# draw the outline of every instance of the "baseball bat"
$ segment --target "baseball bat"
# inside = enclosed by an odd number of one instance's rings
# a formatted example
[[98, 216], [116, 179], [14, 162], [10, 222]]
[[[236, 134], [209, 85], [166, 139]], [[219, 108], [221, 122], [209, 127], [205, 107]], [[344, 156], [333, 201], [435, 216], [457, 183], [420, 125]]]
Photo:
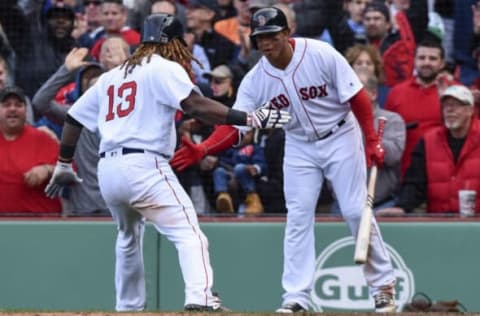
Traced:
[[[357, 235], [357, 238], [355, 246], [354, 261], [357, 264], [364, 264], [367, 260], [370, 241], [371, 225], [372, 218], [373, 214], [372, 206], [374, 201], [375, 189], [377, 174], [378, 170], [376, 165], [372, 165], [370, 172], [370, 175], [368, 183], [366, 204], [362, 212], [361, 218]], [[379, 117], [378, 122], [378, 135], [381, 140], [383, 136], [384, 129], [387, 119], [384, 117]]]

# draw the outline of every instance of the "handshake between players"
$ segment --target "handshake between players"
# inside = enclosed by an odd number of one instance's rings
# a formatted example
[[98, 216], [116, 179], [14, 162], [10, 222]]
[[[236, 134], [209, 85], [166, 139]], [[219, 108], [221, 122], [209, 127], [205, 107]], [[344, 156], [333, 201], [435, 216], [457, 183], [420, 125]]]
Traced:
[[[245, 125], [250, 127], [263, 129], [274, 128], [280, 128], [289, 122], [291, 116], [287, 111], [275, 109], [271, 106], [270, 102], [266, 102], [259, 108], [252, 112], [246, 113], [241, 111], [237, 111], [229, 109], [229, 112], [234, 111], [233, 121], [229, 122], [227, 117], [227, 124]], [[72, 167], [71, 161], [59, 161], [55, 168], [52, 176], [45, 190], [46, 195], [52, 199], [60, 195], [64, 187], [81, 183], [82, 179], [80, 178]], [[197, 147], [188, 139], [182, 138], [183, 147], [175, 154], [175, 158], [172, 162], [172, 167], [177, 167], [177, 170], [182, 170], [195, 162], [199, 161], [208, 152], [202, 147]], [[247, 117], [243, 119], [239, 117], [243, 115]]]

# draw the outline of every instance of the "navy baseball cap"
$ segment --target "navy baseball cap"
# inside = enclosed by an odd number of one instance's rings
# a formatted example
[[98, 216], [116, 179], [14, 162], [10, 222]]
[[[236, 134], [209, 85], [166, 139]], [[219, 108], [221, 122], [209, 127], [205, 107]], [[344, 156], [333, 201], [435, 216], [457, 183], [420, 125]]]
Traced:
[[190, 0], [188, 6], [186, 7], [194, 8], [198, 8], [205, 7], [217, 13], [220, 11], [220, 7], [217, 0]]
[[0, 93], [0, 102], [4, 102], [7, 97], [13, 95], [17, 96], [23, 103], [26, 103], [26, 96], [22, 89], [16, 86], [8, 86], [1, 90]]
[[367, 13], [368, 12], [379, 12], [383, 15], [384, 15], [387, 22], [390, 22], [390, 12], [388, 7], [382, 2], [377, 2], [373, 1], [375, 2], [368, 3], [365, 8], [363, 14]]
[[62, 15], [67, 16], [70, 20], [75, 20], [75, 13], [73, 8], [66, 4], [62, 2], [58, 2], [48, 7], [45, 13], [45, 18], [48, 19], [52, 17]]

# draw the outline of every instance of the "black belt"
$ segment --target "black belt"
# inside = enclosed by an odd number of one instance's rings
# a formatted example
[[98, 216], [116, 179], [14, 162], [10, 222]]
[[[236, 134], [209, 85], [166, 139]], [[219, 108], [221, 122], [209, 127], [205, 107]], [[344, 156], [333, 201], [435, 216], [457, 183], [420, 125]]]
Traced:
[[[131, 148], [127, 148], [125, 147], [121, 149], [122, 155], [124, 155], [134, 153], [145, 153], [145, 150], [141, 149]], [[100, 158], [105, 158], [106, 155], [105, 152], [101, 152], [103, 153], [100, 153]]]
[[333, 134], [338, 128], [345, 124], [346, 120], [344, 119], [342, 119], [328, 132], [324, 135], [319, 138], [318, 139], [318, 140], [322, 140], [327, 138]]

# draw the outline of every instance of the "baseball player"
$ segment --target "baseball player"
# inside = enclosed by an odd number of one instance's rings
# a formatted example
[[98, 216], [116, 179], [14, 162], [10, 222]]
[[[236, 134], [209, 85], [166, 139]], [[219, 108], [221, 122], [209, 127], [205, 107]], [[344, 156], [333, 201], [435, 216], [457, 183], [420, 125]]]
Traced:
[[[375, 163], [381, 167], [385, 153], [373, 125], [372, 106], [368, 95], [354, 72], [343, 57], [329, 45], [316, 40], [301, 38], [288, 38], [289, 30], [285, 16], [279, 9], [269, 7], [258, 10], [251, 18], [251, 41], [263, 55], [259, 62], [247, 73], [240, 85], [233, 109], [251, 111], [263, 102], [269, 101], [272, 108], [288, 110], [293, 118], [285, 126], [286, 137], [283, 167], [284, 173], [284, 190], [288, 209], [284, 245], [284, 265], [282, 284], [285, 291], [282, 306], [277, 312], [284, 313], [300, 312], [308, 309], [315, 268], [315, 244], [314, 235], [315, 207], [325, 178], [330, 180], [338, 200], [342, 214], [350, 229], [352, 235], [356, 236], [361, 216], [366, 200], [366, 167]], [[369, 258], [364, 267], [364, 272], [371, 294], [375, 299], [375, 312], [389, 312], [395, 310], [394, 295], [395, 278], [393, 268], [375, 219], [372, 219], [372, 231]], [[237, 142], [235, 128], [228, 127], [232, 132], [216, 129], [210, 138], [199, 144], [192, 144], [185, 141], [185, 145], [176, 152], [170, 164], [180, 171], [214, 148], [212, 139], [222, 139], [222, 144]], [[362, 140], [362, 130], [365, 137], [365, 147]]]
[[169, 14], [155, 14], [146, 18], [143, 29], [142, 42], [134, 53], [121, 65], [102, 75], [94, 85], [74, 103], [68, 112], [63, 129], [59, 158], [50, 182], [46, 188], [47, 196], [56, 196], [65, 185], [82, 181], [72, 168], [72, 159], [82, 126], [100, 134], [98, 173], [100, 190], [118, 227], [118, 234], [115, 248], [116, 256], [115, 278], [117, 311], [140, 311], [145, 309], [146, 301], [142, 243], [144, 229], [143, 218], [152, 221], [156, 229], [175, 244], [185, 285], [185, 311], [224, 311], [218, 297], [212, 294], [213, 275], [209, 257], [208, 241], [200, 229], [194, 208], [190, 199], [179, 183], [168, 162], [173, 153], [176, 142], [174, 118], [176, 111], [182, 109], [192, 116], [213, 124], [235, 124], [267, 128], [276, 125], [281, 126], [289, 120], [288, 112], [264, 108], [248, 113], [227, 108], [221, 104], [200, 95], [191, 80], [191, 66], [192, 57], [183, 39], [182, 24]]

